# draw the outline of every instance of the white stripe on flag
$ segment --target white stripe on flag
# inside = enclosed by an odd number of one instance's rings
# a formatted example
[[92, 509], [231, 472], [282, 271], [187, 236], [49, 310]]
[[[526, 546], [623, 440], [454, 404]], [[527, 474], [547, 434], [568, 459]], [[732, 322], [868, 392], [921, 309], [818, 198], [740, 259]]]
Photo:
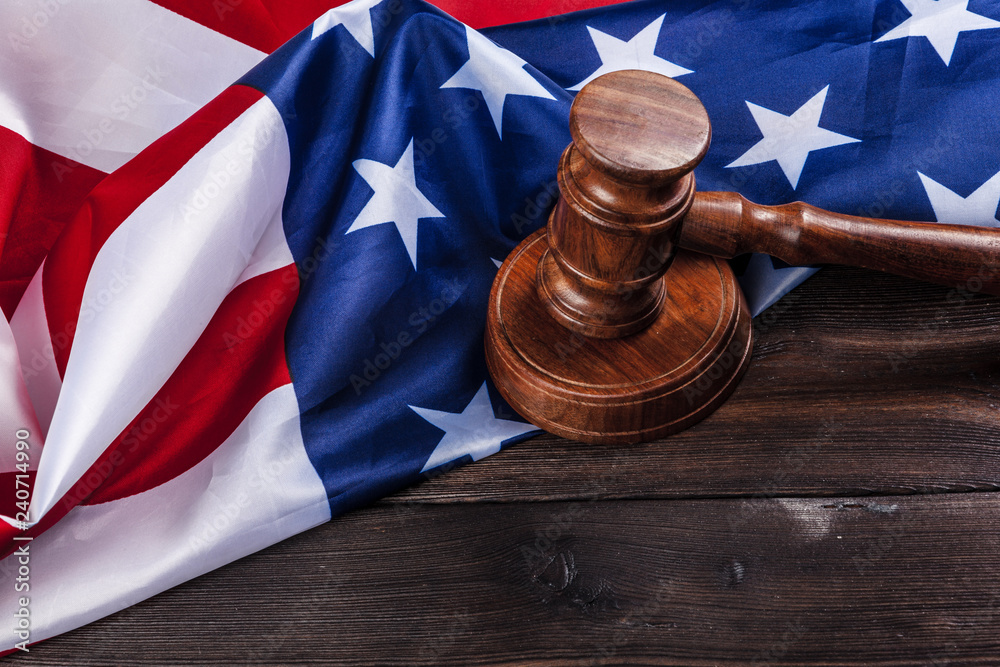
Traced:
[[289, 171], [289, 147], [282, 119], [270, 99], [263, 97], [225, 128], [117, 228], [99, 251], [85, 286], [77, 331], [64, 374], [63, 383], [39, 465], [29, 515], [34, 522], [44, 515], [94, 462], [161, 387], [194, 344], [217, 309], [249, 265], [263, 239], [274, 241], [270, 226], [279, 224]]
[[146, 0], [117, 0], [113, 4], [63, 1], [6, 0], [0, 4], [0, 24], [6, 33], [0, 44], [0, 123], [39, 147], [106, 172], [114, 170], [211, 100], [265, 57], [263, 53]]
[[[297, 401], [292, 385], [281, 386], [264, 397], [228, 439], [208, 457], [179, 476], [149, 491], [100, 505], [75, 507], [65, 518], [27, 545], [29, 550], [31, 642], [37, 641], [74, 629], [329, 520], [330, 508], [323, 485], [308, 458], [302, 442]], [[16, 554], [0, 562], [0, 583], [9, 593], [0, 596], [0, 617], [11, 620], [18, 609], [18, 595], [13, 592], [18, 566]], [[16, 641], [8, 628], [2, 635], [0, 650], [12, 648]]]
[[284, 232], [282, 215], [278, 214], [274, 216], [268, 224], [250, 259], [249, 263], [237, 280], [234, 287], [255, 277], [294, 264], [294, 259], [288, 246]]
[[[19, 350], [21, 368], [29, 397], [34, 407], [40, 431], [39, 436], [43, 441], [48, 429], [62, 383], [55, 358], [52, 337], [50, 333], [44, 304], [42, 286], [42, 274], [45, 266], [44, 261], [29, 284], [11, 320], [10, 325]], [[55, 345], [68, 345], [69, 332], [57, 333]]]

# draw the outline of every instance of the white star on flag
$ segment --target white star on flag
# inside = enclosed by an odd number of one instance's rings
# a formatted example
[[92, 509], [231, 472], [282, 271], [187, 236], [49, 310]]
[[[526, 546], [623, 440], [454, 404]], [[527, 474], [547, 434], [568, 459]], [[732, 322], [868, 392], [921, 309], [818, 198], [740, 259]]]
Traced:
[[311, 37], [313, 40], [339, 25], [343, 25], [348, 32], [373, 58], [375, 54], [374, 31], [370, 11], [384, 0], [355, 0], [349, 3], [328, 11], [317, 19], [314, 23]]
[[347, 231], [347, 234], [369, 227], [385, 223], [394, 223], [416, 271], [417, 265], [417, 232], [419, 219], [446, 217], [421, 192], [415, 182], [414, 144], [412, 139], [394, 167], [368, 158], [356, 160], [352, 166], [375, 192]]
[[1000, 22], [971, 12], [967, 10], [968, 0], [900, 0], [911, 16], [874, 42], [881, 42], [904, 38], [925, 36], [946, 65], [950, 65], [950, 61], [960, 32], [1000, 28]]
[[441, 85], [440, 89], [455, 88], [477, 90], [482, 93], [498, 133], [502, 140], [502, 123], [504, 106], [509, 95], [519, 95], [555, 100], [554, 96], [524, 68], [527, 62], [509, 51], [504, 49], [471, 28], [466, 27], [466, 31], [469, 59], [454, 75]]
[[789, 116], [746, 102], [763, 136], [761, 140], [733, 162], [726, 166], [730, 168], [751, 165], [776, 160], [795, 190], [809, 152], [860, 141], [860, 140], [821, 128], [818, 124], [823, 111], [829, 85]]
[[531, 424], [496, 418], [489, 396], [485, 382], [462, 413], [452, 413], [411, 406], [412, 410], [445, 433], [420, 472], [424, 472], [468, 455], [475, 461], [500, 451], [502, 443], [512, 438], [539, 429]]
[[963, 197], [919, 172], [918, 173], [931, 204], [938, 222], [949, 224], [972, 224], [984, 226], [1000, 227], [1000, 222], [996, 219], [997, 210], [1000, 205], [1000, 172], [994, 175], [968, 196]]
[[603, 64], [589, 76], [568, 90], [573, 91], [581, 90], [586, 84], [604, 74], [617, 71], [633, 69], [652, 71], [672, 78], [693, 72], [654, 54], [657, 42], [665, 16], [664, 14], [652, 22], [627, 42], [619, 39], [588, 26], [588, 31]]

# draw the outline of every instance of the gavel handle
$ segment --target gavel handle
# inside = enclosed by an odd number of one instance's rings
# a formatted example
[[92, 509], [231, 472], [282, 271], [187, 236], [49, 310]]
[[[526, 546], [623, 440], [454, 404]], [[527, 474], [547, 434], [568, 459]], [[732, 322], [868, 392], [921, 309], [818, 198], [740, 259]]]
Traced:
[[874, 219], [837, 214], [800, 202], [777, 206], [757, 205], [731, 192], [697, 192], [691, 209], [682, 222], [679, 246], [716, 257], [730, 258], [749, 252], [761, 252], [777, 257], [792, 265], [839, 264], [868, 268], [926, 281], [992, 294], [1000, 294], [1000, 229], [969, 226]]

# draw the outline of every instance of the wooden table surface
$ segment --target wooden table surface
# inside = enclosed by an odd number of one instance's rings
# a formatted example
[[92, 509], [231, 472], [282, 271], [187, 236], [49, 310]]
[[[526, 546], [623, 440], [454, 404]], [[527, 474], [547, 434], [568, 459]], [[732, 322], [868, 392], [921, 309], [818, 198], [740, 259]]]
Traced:
[[855, 269], [826, 269], [756, 320], [757, 343], [751, 368], [733, 397], [709, 420], [668, 440], [634, 447], [591, 446], [544, 435], [432, 480], [228, 566], [79, 630], [42, 643], [10, 663], [40, 665], [215, 665], [266, 664], [507, 665], [667, 664], [698, 665], [997, 665], [1000, 656], [1000, 301]]

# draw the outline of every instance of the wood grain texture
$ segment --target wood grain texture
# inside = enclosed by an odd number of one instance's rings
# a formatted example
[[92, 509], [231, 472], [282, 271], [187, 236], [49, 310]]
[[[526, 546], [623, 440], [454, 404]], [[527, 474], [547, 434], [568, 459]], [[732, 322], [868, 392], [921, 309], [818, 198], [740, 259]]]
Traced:
[[[682, 253], [664, 280], [664, 306], [649, 327], [623, 338], [591, 339], [568, 330], [548, 315], [532, 279], [532, 272], [546, 252], [548, 236], [542, 230], [525, 241], [502, 266], [492, 289], [485, 344], [487, 367], [500, 393], [523, 417], [553, 433], [593, 443], [636, 443], [678, 432], [712, 413], [732, 392], [746, 368], [752, 343], [749, 310], [728, 264], [705, 255]], [[697, 308], [692, 307], [691, 293], [699, 294]]]
[[[991, 665], [1000, 662], [995, 596], [1000, 565], [998, 493], [971, 491], [1000, 488], [1000, 299], [979, 295], [958, 304], [947, 301], [947, 289], [856, 269], [825, 269], [756, 320], [758, 343], [753, 367], [731, 400], [707, 421], [665, 441], [628, 448], [582, 444], [541, 436], [221, 569], [89, 626], [44, 643], [9, 663], [43, 665], [437, 664], [450, 665], [755, 664]], [[852, 497], [843, 495], [875, 492], [922, 495]]]
[[663, 305], [661, 277], [671, 264], [681, 221], [694, 196], [694, 177], [690, 174], [708, 150], [711, 132], [707, 112], [692, 91], [665, 76], [644, 71], [621, 71], [602, 76], [584, 87], [571, 106], [569, 123], [573, 141], [563, 153], [558, 169], [559, 200], [547, 224], [550, 250], [539, 265], [537, 276], [539, 296], [551, 315], [567, 329], [590, 337], [617, 338], [642, 330], [654, 321]]
[[1000, 533], [1000, 498], [994, 493], [943, 496], [806, 499], [743, 499], [706, 501], [559, 503], [365, 509], [73, 633], [53, 640], [12, 664], [246, 665], [251, 664], [544, 665], [630, 664], [661, 665], [995, 665], [1000, 652]]
[[560, 197], [546, 227], [528, 238], [505, 260], [494, 282], [487, 319], [485, 342], [487, 367], [499, 391], [517, 412], [552, 433], [593, 443], [634, 443], [662, 437], [687, 428], [715, 410], [732, 392], [746, 368], [752, 343], [749, 312], [729, 265], [693, 252], [677, 256], [675, 243], [681, 221], [695, 194], [691, 171], [706, 153], [711, 133], [707, 114], [694, 93], [665, 76], [637, 70], [607, 74], [582, 89], [569, 112], [573, 143], [564, 151], [558, 170]]
[[83, 628], [6, 659], [9, 664], [48, 665], [592, 665], [1000, 665], [1000, 306], [1000, 300], [965, 290], [940, 288], [860, 270], [829, 268], [756, 319], [754, 363], [730, 401], [701, 424], [668, 439], [631, 447], [591, 445], [542, 436], [401, 493]]
[[[819, 273], [754, 320], [755, 348], [750, 367], [734, 394], [714, 415], [690, 429], [659, 442], [630, 446], [586, 445], [542, 435], [463, 470], [427, 482], [395, 498], [399, 502], [457, 502], [574, 499], [596, 492], [607, 498], [668, 498], [760, 495], [850, 495], [876, 493], [932, 493], [1000, 489], [1000, 298], [965, 293], [956, 297], [950, 289], [863, 270], [831, 266]], [[595, 482], [610, 470], [616, 483], [595, 489]]]
[[682, 84], [659, 74], [638, 70], [625, 70], [601, 76], [583, 88], [574, 101], [574, 111], [570, 117], [570, 130], [573, 142], [585, 160], [614, 180], [653, 187], [671, 183], [692, 171], [707, 153], [711, 140], [711, 127], [707, 112], [698, 98]]
[[699, 192], [682, 225], [680, 246], [728, 259], [749, 252], [763, 252], [794, 265], [841, 264], [878, 270], [976, 292], [1000, 295], [1000, 229], [929, 223], [882, 220], [837, 214], [800, 202], [777, 206], [763, 206], [750, 202], [737, 193], [725, 192]]
[[[500, 393], [523, 416], [554, 434], [597, 444], [635, 443], [675, 433], [703, 419], [726, 399], [743, 373], [750, 341], [742, 299], [733, 299], [685, 262], [674, 262], [677, 247], [726, 258], [749, 252], [764, 252], [793, 264], [834, 263], [865, 267], [945, 284], [954, 288], [948, 298], [961, 299], [972, 293], [1000, 294], [1000, 230], [861, 218], [828, 212], [800, 202], [771, 207], [754, 204], [735, 193], [695, 193], [692, 170], [706, 153], [711, 134], [707, 113], [693, 92], [666, 77], [636, 70], [607, 74], [586, 85], [572, 105], [569, 121], [573, 142], [563, 154], [558, 171], [560, 196], [546, 229], [520, 245], [500, 269], [491, 295], [486, 337], [487, 365]], [[568, 337], [563, 329], [583, 339], [573, 350], [561, 342]], [[723, 329], [734, 345], [718, 344], [717, 333]], [[705, 328], [702, 321], [726, 323], [724, 328]], [[573, 354], [551, 355], [560, 344]], [[684, 286], [669, 293], [668, 284]]]

